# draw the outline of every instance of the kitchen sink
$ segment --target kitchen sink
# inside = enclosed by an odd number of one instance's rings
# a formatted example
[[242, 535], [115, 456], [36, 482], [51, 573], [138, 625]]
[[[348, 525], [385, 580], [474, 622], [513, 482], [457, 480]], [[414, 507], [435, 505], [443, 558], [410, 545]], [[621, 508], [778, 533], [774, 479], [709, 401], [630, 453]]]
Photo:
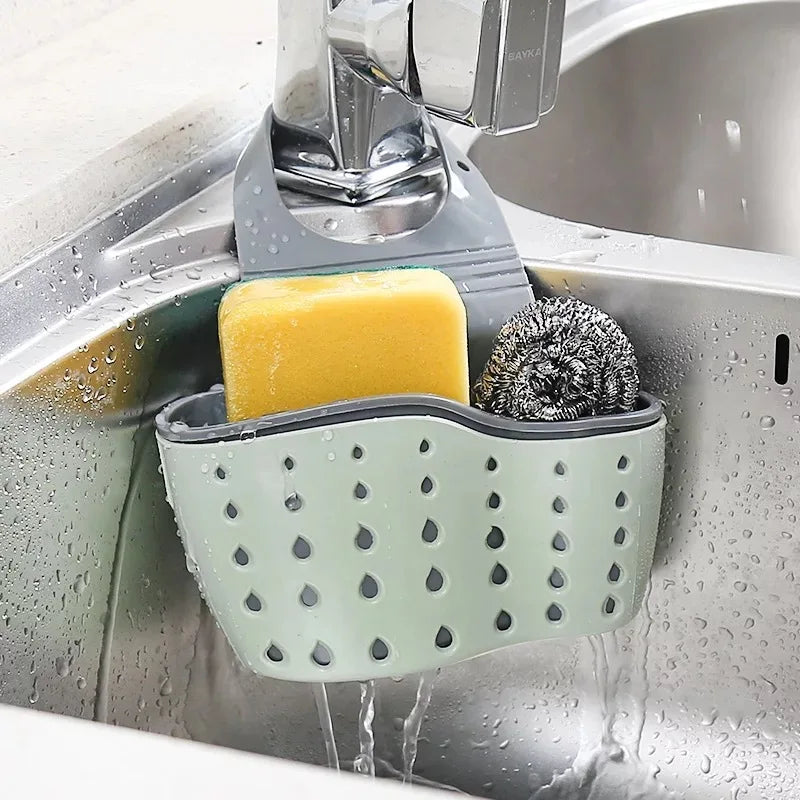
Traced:
[[[491, 798], [553, 800], [773, 800], [800, 794], [800, 567], [800, 532], [792, 480], [800, 469], [796, 361], [800, 336], [800, 245], [793, 115], [800, 109], [800, 3], [765, 3], [711, 9], [643, 2], [576, 6], [567, 18], [566, 66], [556, 107], [533, 132], [477, 142], [469, 152], [500, 196], [537, 292], [574, 294], [616, 315], [635, 342], [646, 388], [665, 401], [669, 419], [667, 476], [656, 561], [643, 610], [633, 624], [611, 635], [519, 645], [441, 670], [422, 724], [414, 781]], [[310, 686], [258, 678], [238, 664], [189, 575], [159, 469], [152, 418], [166, 402], [221, 380], [215, 311], [223, 290], [239, 277], [232, 223], [232, 169], [251, 132], [246, 131], [0, 279], [0, 693], [3, 702], [315, 764], [329, 760]], [[396, 778], [402, 769], [403, 721], [415, 704], [418, 677], [378, 682], [374, 732], [378, 775]], [[351, 768], [359, 747], [359, 685], [327, 686], [341, 768]]]

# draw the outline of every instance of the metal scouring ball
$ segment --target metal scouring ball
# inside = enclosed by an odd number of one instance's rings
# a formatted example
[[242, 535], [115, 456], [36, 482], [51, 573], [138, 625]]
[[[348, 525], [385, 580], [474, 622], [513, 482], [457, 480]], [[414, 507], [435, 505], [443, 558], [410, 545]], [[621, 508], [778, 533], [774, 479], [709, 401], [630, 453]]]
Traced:
[[637, 362], [633, 346], [616, 321], [603, 311], [573, 297], [555, 297], [537, 300], [517, 312], [500, 329], [487, 365], [473, 388], [473, 404], [484, 411], [520, 420], [535, 421], [569, 421], [584, 417], [633, 411], [639, 388]]

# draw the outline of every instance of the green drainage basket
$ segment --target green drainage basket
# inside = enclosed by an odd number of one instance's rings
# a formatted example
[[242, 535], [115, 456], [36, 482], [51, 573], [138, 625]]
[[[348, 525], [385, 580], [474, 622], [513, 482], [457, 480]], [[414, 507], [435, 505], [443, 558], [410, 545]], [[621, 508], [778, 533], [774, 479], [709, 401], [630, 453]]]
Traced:
[[395, 396], [348, 402], [239, 423], [226, 423], [223, 389], [219, 388], [171, 403], [157, 418], [157, 432], [168, 498], [174, 509], [189, 565], [204, 597], [239, 658], [256, 673], [297, 681], [344, 681], [403, 675], [461, 661], [507, 645], [539, 639], [605, 632], [628, 622], [638, 611], [653, 558], [663, 481], [665, 423], [659, 401], [642, 393], [636, 412], [567, 423], [519, 423], [430, 396]]

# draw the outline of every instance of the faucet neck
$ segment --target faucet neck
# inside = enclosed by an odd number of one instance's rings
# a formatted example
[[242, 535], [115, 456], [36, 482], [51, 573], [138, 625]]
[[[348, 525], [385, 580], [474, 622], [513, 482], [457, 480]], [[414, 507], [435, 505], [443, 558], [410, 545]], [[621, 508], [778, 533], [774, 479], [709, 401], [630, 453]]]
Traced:
[[334, 48], [329, 37], [329, 16], [334, 7], [329, 0], [279, 0], [279, 43], [272, 135], [273, 158], [280, 183], [286, 187], [352, 204], [368, 201], [389, 191], [401, 181], [442, 169], [441, 159], [427, 112], [393, 87], [373, 81], [353, 68]]

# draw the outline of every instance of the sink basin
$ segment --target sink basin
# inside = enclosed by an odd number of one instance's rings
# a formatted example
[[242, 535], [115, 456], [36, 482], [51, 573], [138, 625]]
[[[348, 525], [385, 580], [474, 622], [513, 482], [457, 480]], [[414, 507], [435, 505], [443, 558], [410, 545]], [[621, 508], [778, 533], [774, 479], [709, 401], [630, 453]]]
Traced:
[[[800, 61], [797, 57], [800, 5], [789, 3], [759, 3], [702, 11], [644, 26], [585, 56], [596, 47], [596, 39], [583, 36], [577, 46], [565, 52], [568, 69], [561, 76], [557, 105], [535, 130], [498, 139], [483, 138], [470, 153], [498, 194], [516, 203], [563, 218], [626, 231], [800, 256], [800, 152], [795, 131], [800, 121]], [[598, 13], [615, 6], [605, 2]]]
[[[793, 254], [791, 125], [797, 57], [789, 46], [800, 38], [800, 6], [791, 3], [733, 6], [666, 20], [664, 3], [618, 4], [589, 49], [593, 3], [577, 5], [568, 19], [567, 70], [557, 107], [537, 131], [473, 146], [472, 154], [502, 197], [537, 291], [572, 292], [618, 317], [635, 342], [646, 388], [666, 401], [669, 419], [668, 469], [656, 563], [643, 611], [629, 627], [601, 638], [556, 640], [506, 649], [441, 671], [422, 725], [414, 780], [492, 798], [551, 800], [771, 800], [799, 795], [800, 674], [797, 504], [791, 478], [799, 471], [796, 360], [800, 331], [800, 264]], [[254, 677], [238, 664], [189, 576], [159, 470], [152, 422], [155, 412], [174, 397], [206, 389], [221, 378], [215, 315], [221, 292], [239, 276], [232, 235], [232, 169], [249, 133], [245, 132], [0, 280], [0, 697], [3, 702], [315, 764], [328, 758], [311, 687]], [[411, 676], [378, 683], [374, 736], [379, 775], [396, 777], [402, 764], [403, 721], [413, 707], [419, 680]], [[328, 686], [339, 757], [349, 767], [359, 750], [359, 686]], [[705, 216], [698, 204], [697, 188], [705, 190]], [[788, 336], [788, 358], [777, 337]]]

